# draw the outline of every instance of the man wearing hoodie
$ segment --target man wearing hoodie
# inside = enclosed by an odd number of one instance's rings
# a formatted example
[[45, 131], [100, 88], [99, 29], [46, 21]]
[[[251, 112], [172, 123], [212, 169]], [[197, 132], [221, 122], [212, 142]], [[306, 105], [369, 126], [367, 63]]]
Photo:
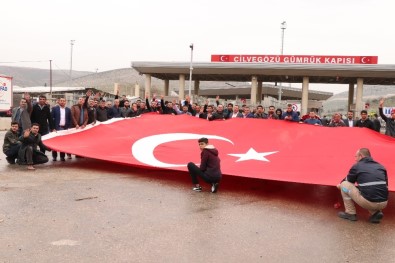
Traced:
[[202, 178], [206, 183], [212, 184], [211, 191], [212, 193], [216, 193], [218, 189], [219, 183], [221, 179], [222, 175], [220, 167], [220, 160], [218, 156], [218, 150], [212, 145], [208, 145], [208, 138], [200, 138], [198, 141], [201, 152], [201, 158], [200, 167], [196, 166], [193, 162], [188, 163], [187, 167], [189, 172], [192, 179], [192, 182], [195, 186], [191, 189], [198, 192], [202, 192], [202, 188], [199, 183], [198, 177]]

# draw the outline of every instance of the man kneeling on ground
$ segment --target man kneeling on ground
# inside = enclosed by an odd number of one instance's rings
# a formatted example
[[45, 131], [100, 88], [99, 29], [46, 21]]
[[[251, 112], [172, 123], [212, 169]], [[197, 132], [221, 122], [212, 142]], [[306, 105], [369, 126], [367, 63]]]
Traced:
[[207, 183], [212, 184], [211, 191], [212, 193], [216, 193], [218, 189], [219, 183], [221, 179], [222, 175], [220, 168], [220, 160], [218, 156], [218, 150], [212, 145], [208, 145], [208, 138], [200, 138], [198, 141], [201, 152], [201, 159], [200, 168], [193, 163], [192, 162], [188, 163], [187, 167], [192, 179], [192, 183], [196, 186], [191, 189], [199, 192], [203, 190], [202, 189], [197, 178], [200, 177]]
[[17, 139], [19, 138], [18, 134], [19, 126], [18, 122], [13, 122], [12, 121], [10, 130], [7, 131], [4, 138], [3, 151], [3, 153], [7, 156], [6, 159], [9, 164], [15, 164], [15, 160], [18, 156], [19, 148], [20, 150], [21, 142]]
[[[362, 148], [357, 151], [355, 157], [357, 162], [351, 168], [346, 178], [338, 186], [341, 192], [345, 208], [345, 212], [339, 212], [338, 216], [344, 219], [355, 221], [357, 220], [356, 211], [354, 203], [355, 202], [363, 208], [368, 210], [371, 216], [368, 220], [372, 223], [379, 223], [383, 217], [382, 209], [383, 209], [387, 206], [388, 194], [388, 182], [387, 171], [383, 166], [372, 159], [369, 149], [365, 148]], [[358, 186], [355, 185], [356, 182]]]
[[48, 162], [48, 157], [42, 152], [37, 149], [37, 147], [40, 147], [50, 151], [49, 149], [44, 146], [41, 140], [41, 135], [38, 133], [39, 129], [39, 124], [33, 123], [31, 128], [24, 131], [22, 135], [19, 139], [22, 143], [21, 147], [18, 154], [18, 164], [27, 164], [27, 170], [36, 170], [33, 166], [35, 164], [40, 164]]

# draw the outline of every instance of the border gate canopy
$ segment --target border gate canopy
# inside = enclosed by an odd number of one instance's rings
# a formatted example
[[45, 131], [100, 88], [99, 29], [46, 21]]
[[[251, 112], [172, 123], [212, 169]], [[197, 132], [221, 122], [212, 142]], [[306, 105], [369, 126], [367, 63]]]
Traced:
[[[192, 80], [207, 81], [228, 81], [251, 82], [251, 76], [256, 76], [258, 81], [267, 82], [294, 83], [299, 83], [303, 82], [303, 77], [309, 77], [309, 83], [338, 84], [351, 84], [356, 83], [358, 78], [363, 78], [365, 85], [395, 85], [395, 65], [391, 64], [295, 64], [273, 63], [237, 63], [205, 62], [194, 62]], [[153, 77], [165, 80], [178, 80], [180, 74], [184, 74], [186, 79], [189, 80], [190, 62], [132, 62], [132, 67], [141, 74], [149, 74]]]

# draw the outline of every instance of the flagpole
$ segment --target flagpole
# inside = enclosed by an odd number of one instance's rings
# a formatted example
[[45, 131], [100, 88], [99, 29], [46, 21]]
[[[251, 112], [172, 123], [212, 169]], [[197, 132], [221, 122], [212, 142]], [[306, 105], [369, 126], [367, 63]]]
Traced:
[[70, 40], [71, 49], [70, 52], [70, 68], [69, 75], [70, 81], [69, 85], [71, 88], [72, 84], [72, 69], [73, 53], [73, 47], [75, 40]]
[[52, 60], [49, 60], [50, 66], [50, 96], [52, 100]]
[[[281, 24], [282, 33], [281, 50], [281, 55], [283, 55], [284, 45], [284, 32], [287, 27], [286, 21], [283, 21]], [[279, 90], [279, 103], [281, 103], [282, 97], [282, 84], [280, 81]]]

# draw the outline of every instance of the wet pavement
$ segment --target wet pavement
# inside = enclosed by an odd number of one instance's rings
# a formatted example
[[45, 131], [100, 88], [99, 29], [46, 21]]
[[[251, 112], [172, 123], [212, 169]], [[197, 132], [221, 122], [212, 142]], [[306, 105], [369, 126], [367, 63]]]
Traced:
[[0, 262], [310, 262], [395, 262], [395, 220], [394, 198], [392, 194], [381, 225], [369, 224], [367, 211], [358, 210], [359, 221], [351, 222], [338, 218], [334, 204], [340, 200], [340, 195], [334, 187], [317, 186], [231, 177], [224, 177], [217, 194], [210, 193], [208, 185], [203, 184], [203, 192], [192, 192], [188, 174], [180, 172], [146, 170], [88, 159], [76, 159], [36, 166], [37, 170], [28, 172], [25, 166], [8, 165], [1, 152], [0, 169]]

